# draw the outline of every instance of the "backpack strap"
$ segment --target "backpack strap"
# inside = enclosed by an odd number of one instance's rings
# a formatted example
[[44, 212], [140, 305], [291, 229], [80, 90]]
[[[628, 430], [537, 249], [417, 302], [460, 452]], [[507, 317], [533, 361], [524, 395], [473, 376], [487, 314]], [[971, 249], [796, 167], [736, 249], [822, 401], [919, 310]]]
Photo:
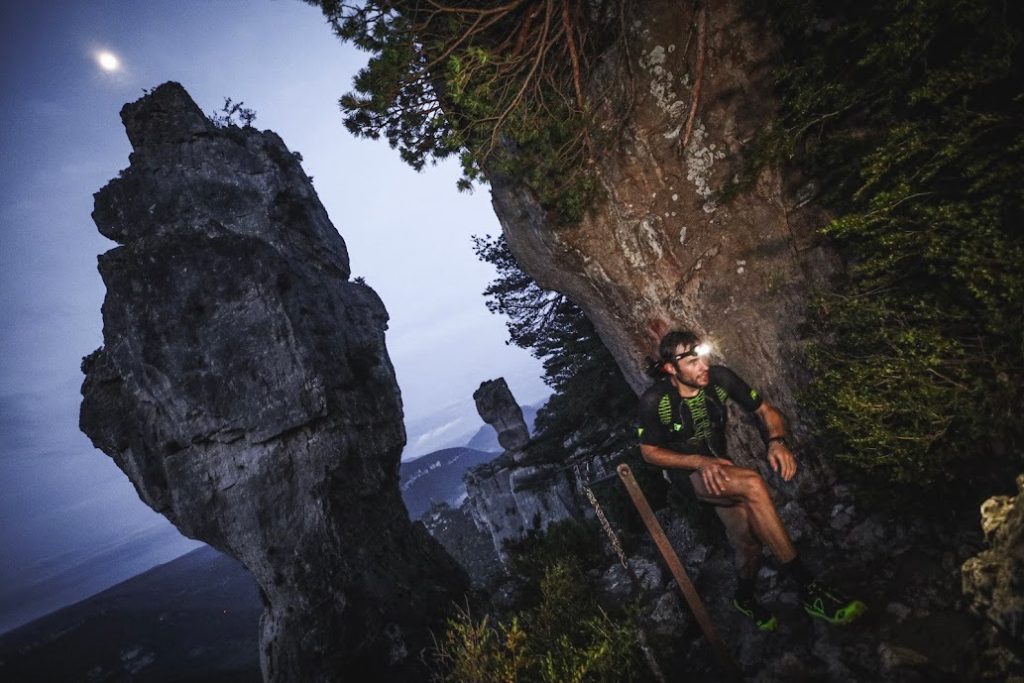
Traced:
[[661, 424], [668, 426], [672, 421], [672, 408], [670, 395], [668, 393], [663, 394], [658, 405], [658, 413]]

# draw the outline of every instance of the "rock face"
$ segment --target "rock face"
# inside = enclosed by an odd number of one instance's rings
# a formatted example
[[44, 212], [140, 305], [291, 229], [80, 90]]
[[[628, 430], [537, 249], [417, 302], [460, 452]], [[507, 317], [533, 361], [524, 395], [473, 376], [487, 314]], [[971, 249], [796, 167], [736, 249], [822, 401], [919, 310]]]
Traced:
[[493, 600], [494, 596], [493, 588], [505, 579], [504, 567], [495, 551], [490, 535], [476, 526], [467, 505], [463, 504], [456, 508], [452, 508], [445, 503], [437, 503], [424, 513], [421, 519], [431, 536], [438, 540], [466, 571], [472, 581], [473, 587], [487, 592]]
[[523, 538], [530, 530], [544, 530], [552, 523], [580, 515], [572, 478], [557, 466], [548, 464], [534, 465], [521, 465], [503, 455], [489, 463], [472, 468], [465, 476], [468, 496], [466, 503], [477, 528], [490, 533], [495, 549], [502, 561], [506, 561], [505, 543]]
[[473, 397], [479, 414], [483, 420], [494, 428], [497, 433], [499, 443], [506, 452], [521, 454], [521, 450], [529, 440], [529, 431], [524, 419], [522, 409], [516, 402], [503, 377], [495, 380], [484, 381], [474, 393]]
[[523, 538], [531, 529], [545, 530], [551, 523], [579, 515], [579, 508], [575, 493], [575, 482], [571, 475], [559, 466], [543, 463], [529, 463], [527, 449], [529, 434], [522, 413], [503, 378], [483, 382], [474, 395], [481, 418], [498, 432], [499, 441], [506, 450], [492, 461], [472, 468], [464, 475], [468, 494], [466, 504], [477, 528], [488, 533], [493, 541], [495, 550], [503, 562], [507, 559], [505, 543]]
[[[812, 230], [820, 218], [797, 206], [813, 192], [813, 184], [785, 180], [771, 169], [726, 202], [720, 192], [741, 170], [750, 140], [770, 121], [774, 106], [770, 85], [773, 33], [750, 17], [748, 4], [735, 0], [707, 4], [705, 61], [699, 72], [701, 15], [692, 4], [656, 0], [630, 4], [635, 12], [621, 48], [630, 50], [624, 59], [606, 59], [593, 76], [594, 88], [606, 94], [597, 100], [606, 108], [631, 106], [619, 137], [593, 161], [603, 194], [578, 226], [556, 227], [527, 187], [499, 175], [492, 178], [492, 201], [515, 259], [543, 286], [564, 293], [586, 311], [637, 393], [650, 383], [643, 373], [644, 357], [654, 355], [659, 337], [670, 328], [689, 327], [709, 336], [722, 359], [758, 388], [794, 422], [799, 416], [792, 396], [802, 381], [802, 370], [793, 363], [798, 342], [794, 330], [804, 310], [809, 277], [826, 272], [832, 260], [814, 244]], [[699, 104], [689, 140], [682, 145], [698, 78], [701, 82]]]
[[993, 623], [1019, 645], [1024, 644], [1024, 473], [1017, 477], [1018, 496], [998, 496], [988, 499], [981, 507], [982, 527], [990, 547], [978, 555], [967, 560], [962, 567], [963, 592], [970, 601], [972, 610]]
[[259, 652], [266, 681], [326, 681], [383, 679], [422, 680], [418, 656], [452, 600], [460, 600], [466, 578], [436, 542], [409, 520], [398, 489], [399, 456], [405, 441], [401, 400], [384, 342], [387, 314], [377, 295], [362, 283], [349, 281], [348, 254], [296, 158], [275, 133], [212, 125], [179, 84], [167, 83], [121, 111], [133, 149], [130, 166], [97, 194], [93, 217], [102, 234], [121, 244], [98, 259], [107, 294], [103, 307], [104, 345], [85, 360], [81, 428], [131, 479], [142, 499], [183, 531], [239, 559], [256, 578], [265, 599]]

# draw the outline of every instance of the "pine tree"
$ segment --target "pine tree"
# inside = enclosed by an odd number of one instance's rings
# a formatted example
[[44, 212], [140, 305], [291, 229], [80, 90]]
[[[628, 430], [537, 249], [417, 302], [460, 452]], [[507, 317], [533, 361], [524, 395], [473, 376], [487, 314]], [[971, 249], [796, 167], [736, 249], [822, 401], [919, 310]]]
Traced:
[[563, 295], [542, 288], [518, 265], [503, 236], [495, 237], [474, 238], [476, 255], [497, 268], [498, 276], [484, 292], [489, 310], [508, 317], [507, 325], [512, 343], [528, 350], [543, 363], [545, 383], [555, 392], [538, 414], [536, 425], [538, 435], [531, 449], [533, 455], [544, 460], [561, 460], [571, 453], [565, 448], [590, 454], [615, 452], [630, 443], [636, 398], [624, 379], [613, 357], [601, 341], [593, 325], [582, 310]]

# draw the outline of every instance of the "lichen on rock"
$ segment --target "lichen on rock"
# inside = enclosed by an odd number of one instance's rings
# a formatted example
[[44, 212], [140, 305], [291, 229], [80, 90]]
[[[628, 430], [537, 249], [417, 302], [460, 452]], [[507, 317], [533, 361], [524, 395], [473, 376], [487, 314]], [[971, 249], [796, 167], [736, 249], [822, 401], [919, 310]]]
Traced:
[[1018, 644], [1024, 644], [1024, 473], [1017, 477], [1018, 496], [997, 496], [986, 500], [981, 507], [981, 524], [990, 548], [969, 559], [962, 566], [962, 587], [973, 611], [991, 622]]
[[[584, 309], [633, 389], [641, 393], [650, 383], [644, 371], [661, 335], [674, 327], [689, 327], [717, 339], [720, 358], [753, 384], [771, 388], [770, 398], [799, 429], [795, 398], [807, 377], [793, 332], [803, 320], [810, 290], [826, 278], [835, 261], [812, 235], [818, 215], [798, 208], [779, 169], [767, 169], [757, 181], [724, 197], [724, 192], [747, 162], [753, 141], [776, 113], [771, 68], [777, 57], [777, 38], [753, 17], [742, 2], [726, 2], [707, 7], [704, 41], [699, 39], [701, 14], [694, 6], [662, 1], [632, 5], [626, 36], [614, 49], [630, 55], [608, 54], [594, 72], [591, 93], [616, 93], [600, 100], [594, 115], [613, 120], [627, 108], [618, 136], [588, 167], [603, 190], [575, 225], [556, 225], [529, 187], [513, 177], [492, 173], [492, 200], [510, 248], [522, 268], [542, 286], [559, 292]], [[681, 131], [689, 122], [693, 126], [685, 145]]]

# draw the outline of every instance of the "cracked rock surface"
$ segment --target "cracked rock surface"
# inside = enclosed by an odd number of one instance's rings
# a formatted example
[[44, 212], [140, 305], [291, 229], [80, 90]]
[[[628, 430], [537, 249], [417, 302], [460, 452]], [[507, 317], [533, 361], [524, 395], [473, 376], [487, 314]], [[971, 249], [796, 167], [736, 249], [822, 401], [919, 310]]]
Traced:
[[371, 680], [423, 680], [419, 654], [467, 584], [464, 574], [421, 526], [410, 522], [398, 488], [399, 457], [405, 442], [401, 397], [384, 341], [388, 313], [373, 289], [351, 280], [346, 245], [329, 220], [298, 160], [274, 132], [211, 124], [180, 85], [167, 82], [121, 111], [133, 150], [128, 168], [97, 193], [93, 217], [101, 233], [120, 244], [98, 259], [107, 294], [103, 306], [103, 346], [85, 359], [81, 429], [128, 474], [143, 501], [172, 521], [181, 532], [238, 558], [259, 582], [266, 608], [261, 620], [260, 653], [264, 679], [275, 681]]
[[989, 548], [963, 563], [962, 570], [963, 592], [970, 601], [971, 609], [991, 622], [1008, 635], [1010, 639], [1018, 644], [1024, 644], [1024, 473], [1016, 478], [1018, 496], [996, 496], [987, 500], [981, 507], [981, 521]]

